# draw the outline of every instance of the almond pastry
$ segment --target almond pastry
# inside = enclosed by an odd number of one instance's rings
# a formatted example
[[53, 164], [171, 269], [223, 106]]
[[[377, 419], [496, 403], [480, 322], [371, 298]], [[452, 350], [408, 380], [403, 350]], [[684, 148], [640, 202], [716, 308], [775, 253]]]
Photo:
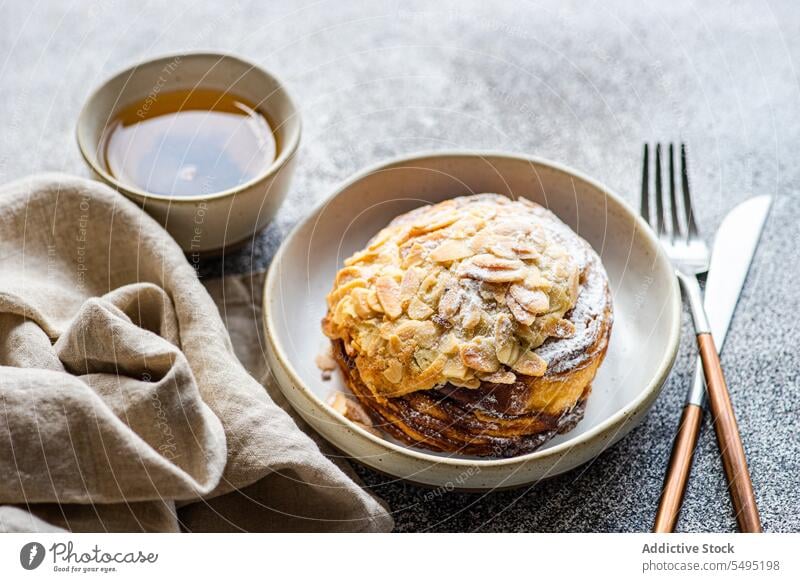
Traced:
[[371, 240], [367, 247], [346, 260], [327, 298], [328, 311], [322, 323], [349, 388], [376, 423], [398, 439], [432, 449], [484, 456], [509, 456], [532, 451], [554, 435], [572, 429], [582, 417], [592, 381], [606, 351], [612, 323], [612, 309], [606, 273], [592, 248], [545, 208], [523, 199], [513, 200], [493, 193], [453, 199], [399, 216]]

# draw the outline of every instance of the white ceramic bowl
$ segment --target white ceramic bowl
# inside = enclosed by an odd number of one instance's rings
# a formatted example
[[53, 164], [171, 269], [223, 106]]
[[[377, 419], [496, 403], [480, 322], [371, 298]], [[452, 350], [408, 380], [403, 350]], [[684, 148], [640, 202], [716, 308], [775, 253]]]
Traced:
[[[338, 449], [365, 464], [393, 476], [428, 485], [468, 489], [481, 489], [518, 486], [561, 473], [592, 459], [629, 432], [640, 421], [656, 399], [674, 361], [679, 342], [680, 296], [673, 269], [647, 224], [617, 196], [592, 180], [563, 166], [532, 157], [497, 153], [454, 152], [413, 155], [375, 166], [350, 179], [290, 233], [273, 260], [264, 289], [264, 319], [269, 363], [286, 397], [303, 418]], [[319, 327], [326, 310], [325, 298], [344, 259], [359, 249], [392, 218], [415, 207], [461, 195], [490, 192], [531, 199], [549, 208], [597, 249], [609, 274], [615, 320], [607, 355], [594, 382], [584, 418], [570, 433], [558, 436], [533, 453], [507, 459], [481, 459], [432, 453], [371, 434], [324, 404], [332, 390], [346, 390], [338, 371], [330, 382], [323, 381], [314, 359], [327, 342]]]
[[[77, 140], [82, 155], [96, 176], [139, 204], [162, 224], [185, 251], [201, 253], [220, 249], [249, 239], [273, 218], [288, 191], [301, 132], [301, 122], [294, 103], [284, 87], [274, 76], [258, 66], [231, 55], [211, 53], [187, 53], [166, 56], [131, 67], [108, 80], [89, 97], [80, 114], [77, 126]], [[103, 162], [104, 131], [119, 110], [141, 100], [158, 98], [161, 93], [198, 87], [229, 91], [254, 103], [271, 120], [279, 145], [278, 156], [272, 165], [253, 180], [228, 190], [191, 196], [173, 197], [149, 193], [118, 180], [109, 173]]]

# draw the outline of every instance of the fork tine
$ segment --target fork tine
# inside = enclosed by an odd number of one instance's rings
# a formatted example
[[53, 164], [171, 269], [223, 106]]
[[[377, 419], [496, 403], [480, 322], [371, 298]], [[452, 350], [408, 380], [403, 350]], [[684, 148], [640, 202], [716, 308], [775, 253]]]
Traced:
[[688, 240], [699, 236], [694, 216], [694, 212], [692, 207], [689, 187], [686, 148], [685, 143], [681, 143], [681, 181], [683, 197], [684, 207], [688, 232]]
[[669, 143], [669, 178], [670, 200], [672, 231], [672, 236], [673, 240], [682, 236], [680, 224], [678, 217], [678, 211], [677, 198], [675, 186], [675, 172], [674, 149], [673, 144]]
[[650, 220], [649, 197], [649, 147], [647, 143], [644, 144], [643, 160], [642, 183], [641, 187], [640, 214], [649, 225]]
[[656, 174], [656, 181], [655, 185], [656, 195], [656, 216], [657, 222], [656, 231], [659, 236], [663, 236], [667, 234], [666, 226], [664, 216], [662, 177], [661, 148], [661, 143], [656, 144], [656, 164], [655, 168]]

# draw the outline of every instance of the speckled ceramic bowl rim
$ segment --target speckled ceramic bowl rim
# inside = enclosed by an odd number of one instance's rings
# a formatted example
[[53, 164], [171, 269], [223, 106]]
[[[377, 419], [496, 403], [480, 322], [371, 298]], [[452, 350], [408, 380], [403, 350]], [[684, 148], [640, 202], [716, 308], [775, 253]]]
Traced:
[[[242, 192], [275, 175], [298, 151], [302, 130], [302, 122], [295, 101], [286, 87], [277, 76], [260, 66], [238, 56], [229, 53], [200, 51], [169, 54], [135, 64], [124, 69], [110, 76], [89, 94], [81, 108], [76, 126], [76, 139], [82, 156], [91, 169], [118, 190], [143, 199], [152, 199], [175, 203], [195, 203], [199, 200], [205, 201], [222, 198]], [[178, 58], [182, 60], [197, 58], [216, 58], [218, 63], [224, 60], [233, 60], [274, 80], [282, 92], [297, 124], [297, 130], [281, 148], [278, 156], [269, 167], [250, 180], [233, 188], [207, 194], [187, 196], [171, 196], [151, 193], [115, 178], [90, 154], [97, 149], [98, 144], [86, 144], [81, 137], [81, 127], [85, 124], [90, 112], [90, 105], [96, 97], [101, 92], [110, 84], [120, 78], [132, 75], [141, 67], [168, 63]], [[195, 82], [194, 88], [202, 86], [202, 79]], [[117, 99], [118, 103], [124, 92]]]
[[277, 360], [293, 383], [307, 399], [311, 400], [333, 420], [373, 443], [390, 451], [426, 462], [463, 467], [504, 467], [558, 455], [592, 440], [625, 421], [650, 400], [655, 400], [674, 363], [678, 351], [680, 336], [680, 294], [677, 278], [673, 276], [671, 293], [674, 315], [670, 324], [668, 349], [663, 356], [657, 372], [651, 381], [636, 399], [585, 433], [552, 447], [513, 457], [498, 459], [481, 459], [449, 457], [430, 454], [383, 439], [362, 428], [328, 406], [311, 391], [295, 371], [277, 339], [269, 316], [268, 299], [269, 290], [274, 286], [279, 276], [279, 267], [285, 250], [304, 225], [317, 218], [320, 211], [345, 190], [357, 182], [372, 174], [399, 164], [447, 157], [504, 158], [526, 162], [566, 174], [590, 185], [618, 203], [631, 217], [660, 260], [669, 264], [669, 260], [653, 232], [644, 220], [620, 197], [596, 181], [564, 165], [533, 156], [496, 151], [456, 151], [421, 152], [398, 157], [375, 164], [356, 174], [341, 184], [292, 229], [281, 245], [272, 261], [264, 285], [262, 300], [263, 321], [266, 339]]

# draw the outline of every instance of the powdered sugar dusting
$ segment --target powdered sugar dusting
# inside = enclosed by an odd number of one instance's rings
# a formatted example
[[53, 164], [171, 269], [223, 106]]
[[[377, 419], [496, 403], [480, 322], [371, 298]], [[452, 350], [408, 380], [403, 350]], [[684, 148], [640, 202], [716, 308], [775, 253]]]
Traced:
[[[578, 237], [565, 225], [560, 220], [547, 221], [547, 228], [552, 230], [552, 235], [560, 241], [578, 261], [584, 278], [581, 282], [581, 288], [575, 307], [566, 317], [575, 325], [575, 333], [572, 337], [560, 339], [551, 338], [534, 351], [548, 362], [548, 372], [555, 374], [566, 372], [580, 366], [591, 358], [587, 351], [597, 340], [602, 331], [603, 315], [607, 308], [608, 294], [607, 275], [598, 255], [584, 240]], [[609, 313], [609, 318], [614, 317]]]

